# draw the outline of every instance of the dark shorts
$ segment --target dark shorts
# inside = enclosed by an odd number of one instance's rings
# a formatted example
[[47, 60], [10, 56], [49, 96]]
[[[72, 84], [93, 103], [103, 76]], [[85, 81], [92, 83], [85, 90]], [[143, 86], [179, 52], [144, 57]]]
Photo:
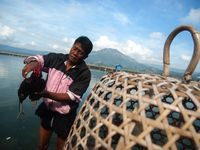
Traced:
[[43, 101], [38, 107], [36, 111], [35, 110], [35, 114], [39, 116], [42, 120], [41, 124], [44, 129], [47, 130], [53, 129], [58, 135], [64, 138], [68, 138], [67, 137], [70, 131], [72, 125], [75, 119], [76, 115], [76, 111], [70, 113], [65, 115], [59, 113], [51, 110], [47, 108], [45, 103]]

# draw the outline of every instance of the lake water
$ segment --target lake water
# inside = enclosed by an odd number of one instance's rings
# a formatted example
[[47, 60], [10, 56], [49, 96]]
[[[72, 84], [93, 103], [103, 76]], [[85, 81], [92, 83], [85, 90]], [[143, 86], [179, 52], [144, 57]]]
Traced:
[[[19, 102], [17, 93], [19, 86], [23, 79], [22, 76], [22, 69], [24, 66], [23, 61], [25, 57], [20, 57], [5, 55], [0, 55], [0, 150], [25, 150], [30, 149], [28, 150], [33, 150], [37, 149], [40, 118], [35, 115], [35, 111], [38, 106], [43, 100], [39, 100], [35, 108], [31, 108], [31, 101], [27, 98], [23, 103], [24, 121], [16, 118], [19, 112]], [[97, 70], [91, 69], [92, 77], [90, 85], [86, 92], [83, 96], [83, 101], [79, 104], [79, 109], [91, 90], [101, 77], [108, 72]], [[49, 150], [54, 150], [56, 142], [56, 134], [53, 134], [50, 143]], [[10, 141], [5, 139], [11, 137]]]

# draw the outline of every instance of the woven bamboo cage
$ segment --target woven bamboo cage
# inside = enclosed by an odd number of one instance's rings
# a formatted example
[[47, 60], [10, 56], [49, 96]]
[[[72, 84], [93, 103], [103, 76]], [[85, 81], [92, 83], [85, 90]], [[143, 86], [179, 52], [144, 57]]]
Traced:
[[[149, 149], [153, 150], [156, 149], [162, 150], [163, 149], [200, 149], [200, 87], [198, 83], [199, 82], [191, 81], [191, 76], [200, 58], [200, 36], [196, 28], [188, 25], [184, 25], [175, 29], [169, 36], [166, 41], [164, 48], [164, 68], [163, 75], [143, 74], [120, 72], [110, 72], [103, 76], [94, 87], [82, 106], [76, 118], [69, 135], [65, 142], [63, 149], [65, 150], [90, 149], [107, 149], [111, 150], [134, 149], [140, 149], [138, 150]], [[183, 30], [187, 30], [191, 32], [195, 44], [195, 48], [192, 60], [184, 75], [183, 80], [169, 77], [169, 50], [171, 42], [176, 35]]]

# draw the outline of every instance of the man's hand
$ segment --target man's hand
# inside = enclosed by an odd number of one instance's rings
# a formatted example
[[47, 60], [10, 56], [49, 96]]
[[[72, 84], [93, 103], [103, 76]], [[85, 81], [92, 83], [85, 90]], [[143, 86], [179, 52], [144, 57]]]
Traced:
[[24, 66], [23, 70], [22, 68], [22, 73], [23, 79], [25, 79], [28, 73], [34, 70], [35, 68], [38, 64], [38, 62], [32, 62]]
[[29, 98], [30, 99], [33, 101], [35, 100], [39, 100], [41, 97], [38, 93], [37, 95], [38, 92], [35, 93], [30, 95]]
[[41, 91], [43, 92], [35, 92], [35, 94], [36, 96], [41, 98], [42, 97], [47, 98], [47, 96], [49, 92], [45, 90]]
[[30, 95], [29, 97], [32, 101], [37, 100], [38, 100], [42, 97], [46, 98], [45, 97], [45, 92], [47, 96], [48, 91], [44, 90], [41, 92], [35, 92], [35, 93]]

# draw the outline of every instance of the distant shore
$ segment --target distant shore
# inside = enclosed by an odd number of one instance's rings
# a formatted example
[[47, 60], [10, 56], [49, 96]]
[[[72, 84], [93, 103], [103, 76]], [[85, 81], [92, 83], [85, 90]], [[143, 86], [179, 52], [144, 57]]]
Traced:
[[0, 54], [7, 55], [9, 55], [21, 57], [28, 57], [28, 55], [18, 54], [11, 53], [5, 52], [0, 52]]

